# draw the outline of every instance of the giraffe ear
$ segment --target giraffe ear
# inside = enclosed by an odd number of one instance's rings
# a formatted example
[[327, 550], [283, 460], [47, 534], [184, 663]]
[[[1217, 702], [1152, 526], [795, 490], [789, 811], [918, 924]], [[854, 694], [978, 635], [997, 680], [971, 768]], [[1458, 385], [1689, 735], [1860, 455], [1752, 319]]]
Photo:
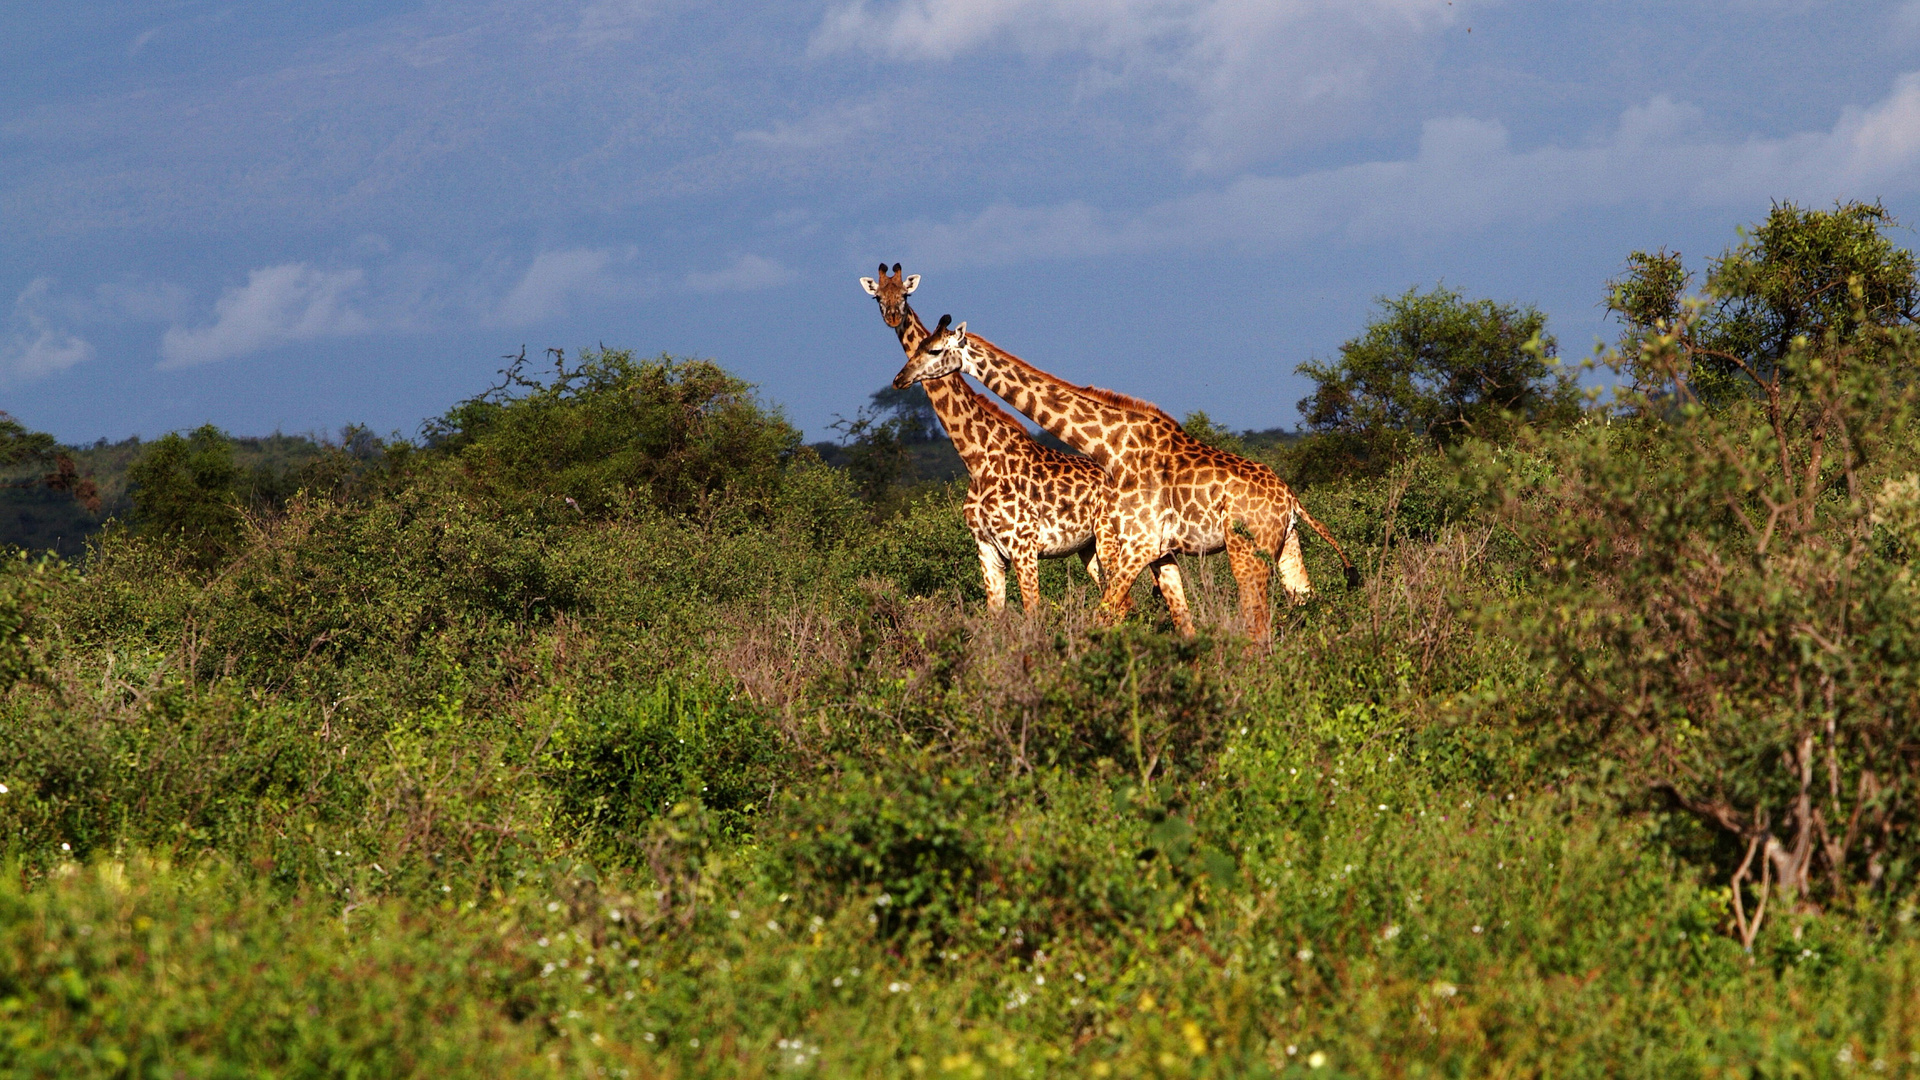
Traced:
[[967, 324], [963, 321], [957, 326], [953, 328], [953, 333], [955, 344], [965, 343], [966, 337], [966, 328]]
[[877, 297], [877, 282], [872, 278], [862, 276], [859, 280], [867, 295]]
[[904, 281], [905, 294], [910, 294], [914, 292], [920, 281], [920, 275], [916, 274], [907, 276]]

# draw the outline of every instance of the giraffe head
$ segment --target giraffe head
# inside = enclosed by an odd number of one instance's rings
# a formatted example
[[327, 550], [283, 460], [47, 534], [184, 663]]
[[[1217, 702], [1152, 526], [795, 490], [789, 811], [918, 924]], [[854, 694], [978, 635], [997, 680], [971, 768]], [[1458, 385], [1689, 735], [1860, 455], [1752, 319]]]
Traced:
[[916, 289], [920, 281], [920, 275], [902, 276], [900, 263], [893, 264], [891, 275], [884, 263], [879, 266], [877, 279], [864, 277], [860, 278], [860, 282], [867, 294], [874, 297], [879, 303], [883, 319], [890, 328], [899, 329], [906, 316], [906, 297]]
[[918, 381], [937, 378], [959, 371], [970, 357], [969, 342], [965, 322], [953, 327], [951, 315], [942, 315], [936, 329], [916, 345], [906, 364], [893, 380], [893, 387], [903, 389]]

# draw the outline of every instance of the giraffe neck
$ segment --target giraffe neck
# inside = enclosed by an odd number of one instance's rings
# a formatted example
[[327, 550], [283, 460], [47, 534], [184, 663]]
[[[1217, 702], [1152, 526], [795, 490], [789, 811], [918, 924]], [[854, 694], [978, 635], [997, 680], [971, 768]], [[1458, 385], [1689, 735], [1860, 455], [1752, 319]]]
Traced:
[[1106, 391], [1072, 385], [1037, 368], [976, 335], [969, 335], [971, 372], [993, 392], [1060, 439], [1112, 471], [1125, 457], [1125, 452], [1151, 444], [1169, 428], [1177, 432], [1179, 425], [1153, 405]]
[[899, 326], [893, 327], [905, 353], [911, 357], [913, 351], [930, 333], [910, 304], [903, 304], [905, 315]]
[[1026, 438], [1026, 431], [1017, 421], [983, 398], [965, 382], [964, 376], [957, 371], [947, 375], [923, 381], [930, 403], [971, 476], [983, 476], [997, 458], [1012, 449], [1018, 440]]

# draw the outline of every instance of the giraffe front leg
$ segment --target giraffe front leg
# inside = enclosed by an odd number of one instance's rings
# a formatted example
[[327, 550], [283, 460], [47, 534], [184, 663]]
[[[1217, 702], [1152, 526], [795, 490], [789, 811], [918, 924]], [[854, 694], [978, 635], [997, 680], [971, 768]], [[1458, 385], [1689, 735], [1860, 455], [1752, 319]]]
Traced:
[[1231, 569], [1238, 585], [1243, 627], [1255, 643], [1264, 645], [1271, 636], [1271, 617], [1268, 608], [1268, 566], [1260, 557], [1260, 548], [1241, 528], [1230, 529], [1225, 541]]
[[1040, 610], [1042, 600], [1039, 584], [1039, 560], [1036, 552], [1030, 550], [1017, 553], [1013, 559], [1024, 610], [1030, 617]]
[[990, 611], [997, 614], [1004, 609], [1006, 601], [1006, 587], [1005, 558], [995, 544], [984, 540], [977, 540], [987, 602]]
[[1155, 578], [1163, 599], [1166, 603], [1177, 630], [1183, 637], [1192, 638], [1197, 632], [1185, 597], [1182, 577], [1174, 556], [1170, 554], [1163, 556], [1152, 563]]

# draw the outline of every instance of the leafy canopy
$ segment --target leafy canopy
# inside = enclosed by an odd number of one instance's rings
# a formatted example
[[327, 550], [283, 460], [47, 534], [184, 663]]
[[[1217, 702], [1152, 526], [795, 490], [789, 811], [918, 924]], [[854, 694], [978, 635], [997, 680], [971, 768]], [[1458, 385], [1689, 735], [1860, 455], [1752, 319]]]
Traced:
[[587, 353], [571, 368], [557, 350], [555, 375], [544, 383], [524, 375], [525, 354], [506, 371], [502, 385], [462, 403], [423, 429], [429, 448], [455, 460], [464, 485], [509, 503], [569, 498], [584, 512], [605, 512], [632, 493], [669, 513], [689, 513], [728, 488], [746, 494], [773, 492], [785, 466], [799, 448], [801, 436], [777, 410], [761, 406], [748, 383], [706, 360], [636, 359], [629, 350], [605, 349]]
[[1442, 285], [1424, 293], [1414, 288], [1398, 298], [1379, 298], [1380, 313], [1361, 335], [1342, 344], [1338, 360], [1305, 362], [1296, 370], [1316, 380], [1317, 389], [1298, 406], [1309, 428], [1336, 443], [1351, 467], [1376, 469], [1407, 454], [1421, 441], [1444, 448], [1472, 437], [1501, 438], [1518, 424], [1569, 418], [1578, 411], [1578, 391], [1572, 377], [1556, 368], [1557, 342], [1545, 332], [1546, 317], [1533, 306], [1502, 305], [1486, 299], [1470, 301]]
[[243, 528], [238, 488], [242, 473], [234, 462], [232, 439], [215, 426], [207, 423], [185, 437], [173, 432], [156, 441], [128, 471], [129, 490], [133, 503], [133, 524], [138, 532], [176, 542], [192, 561], [206, 568], [218, 563], [238, 543]]
[[[1710, 263], [1706, 278], [1707, 308], [1684, 323], [1685, 335], [1678, 343], [1691, 363], [1680, 377], [1687, 393], [1711, 405], [1731, 400], [1772, 379], [1799, 338], [1846, 348], [1867, 362], [1883, 362], [1885, 356], [1872, 331], [1912, 323], [1920, 311], [1920, 282], [1913, 253], [1897, 247], [1886, 233], [1897, 223], [1880, 203], [1839, 202], [1833, 210], [1804, 210], [1790, 202], [1775, 204], [1765, 221], [1742, 232], [1743, 241]], [[1661, 372], [1636, 359], [1650, 337], [1682, 326], [1683, 295], [1692, 278], [1679, 253], [1634, 251], [1622, 276], [1610, 283], [1609, 307], [1626, 324], [1621, 348], [1638, 388], [1656, 392]]]

